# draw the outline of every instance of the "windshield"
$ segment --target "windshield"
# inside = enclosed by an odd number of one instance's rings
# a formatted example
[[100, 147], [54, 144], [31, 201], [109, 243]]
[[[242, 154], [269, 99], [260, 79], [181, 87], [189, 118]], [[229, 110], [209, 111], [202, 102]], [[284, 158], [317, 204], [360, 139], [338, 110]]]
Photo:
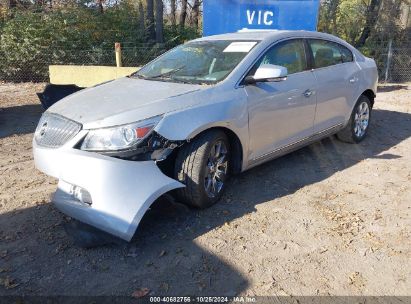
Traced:
[[139, 71], [132, 76], [152, 80], [168, 81], [188, 83], [211, 84], [216, 83], [224, 79], [239, 63], [258, 42], [255, 41], [214, 40], [216, 41], [196, 41], [181, 45], [171, 50], [145, 66]]

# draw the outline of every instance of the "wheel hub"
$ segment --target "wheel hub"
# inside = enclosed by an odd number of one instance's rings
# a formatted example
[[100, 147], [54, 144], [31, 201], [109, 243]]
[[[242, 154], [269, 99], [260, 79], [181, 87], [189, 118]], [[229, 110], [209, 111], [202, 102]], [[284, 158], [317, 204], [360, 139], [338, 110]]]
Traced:
[[228, 165], [227, 154], [228, 153], [227, 148], [224, 142], [220, 140], [215, 143], [210, 152], [207, 162], [206, 168], [206, 172], [204, 182], [205, 191], [209, 197], [214, 197], [220, 193], [223, 187], [226, 178]]
[[368, 104], [367, 102], [363, 102], [358, 105], [355, 115], [354, 120], [354, 132], [355, 136], [360, 137], [362, 137], [365, 133], [368, 127], [369, 121], [369, 113], [370, 113]]

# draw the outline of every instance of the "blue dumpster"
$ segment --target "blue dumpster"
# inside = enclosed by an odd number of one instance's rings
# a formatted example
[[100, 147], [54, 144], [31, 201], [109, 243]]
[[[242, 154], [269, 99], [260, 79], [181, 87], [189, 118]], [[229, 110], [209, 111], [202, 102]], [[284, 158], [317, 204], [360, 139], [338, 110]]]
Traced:
[[268, 0], [264, 1], [250, 0], [205, 0], [203, 3], [203, 35], [205, 36], [224, 33], [235, 32], [241, 29], [277, 29], [300, 30], [316, 30], [318, 17], [319, 5], [319, 0]]

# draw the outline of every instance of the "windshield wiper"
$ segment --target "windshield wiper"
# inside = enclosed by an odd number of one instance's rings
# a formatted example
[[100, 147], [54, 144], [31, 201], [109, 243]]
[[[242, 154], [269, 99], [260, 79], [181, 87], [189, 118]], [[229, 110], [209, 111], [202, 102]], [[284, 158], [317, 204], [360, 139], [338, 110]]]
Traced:
[[178, 67], [171, 70], [154, 76], [148, 77], [145, 78], [147, 79], [151, 79], [162, 78], [166, 78], [172, 75], [181, 70], [185, 68], [185, 65]]
[[157, 79], [161, 79], [170, 80], [181, 83], [190, 84], [196, 84], [205, 85], [203, 84], [209, 85], [210, 83], [194, 80], [185, 79], [181, 79], [173, 77], [170, 77], [170, 76], [183, 69], [187, 66], [184, 65], [179, 67], [178, 67], [166, 72], [157, 75], [151, 76], [145, 76], [137, 73], [133, 75], [132, 76], [132, 77], [136, 77], [142, 79], [148, 80]]
[[128, 76], [126, 77], [133, 78], [135, 77], [136, 78], [142, 79], [146, 79], [146, 77], [142, 75], [136, 73]]

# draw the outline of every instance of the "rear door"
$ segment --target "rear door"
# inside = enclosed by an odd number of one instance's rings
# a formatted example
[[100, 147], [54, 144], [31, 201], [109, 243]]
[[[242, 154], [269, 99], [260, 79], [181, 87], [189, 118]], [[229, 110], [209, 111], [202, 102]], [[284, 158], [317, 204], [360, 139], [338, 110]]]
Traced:
[[308, 137], [312, 134], [315, 113], [316, 99], [315, 89], [316, 83], [314, 76], [307, 64], [306, 47], [302, 39], [293, 39], [280, 42], [266, 51], [247, 75], [253, 75], [258, 67], [262, 64], [270, 64], [283, 66], [288, 69], [288, 75], [286, 80], [277, 82], [262, 82], [245, 86], [245, 90], [248, 98], [249, 115], [250, 153], [249, 158], [251, 162], [260, 160], [279, 149]]
[[330, 129], [344, 123], [349, 112], [351, 111], [358, 85], [359, 76], [358, 74], [360, 70], [358, 66], [354, 60], [353, 55], [349, 49], [337, 43], [325, 40], [317, 39], [307, 39], [313, 64], [313, 73], [318, 83], [317, 90], [317, 106], [314, 127], [315, 133]]

